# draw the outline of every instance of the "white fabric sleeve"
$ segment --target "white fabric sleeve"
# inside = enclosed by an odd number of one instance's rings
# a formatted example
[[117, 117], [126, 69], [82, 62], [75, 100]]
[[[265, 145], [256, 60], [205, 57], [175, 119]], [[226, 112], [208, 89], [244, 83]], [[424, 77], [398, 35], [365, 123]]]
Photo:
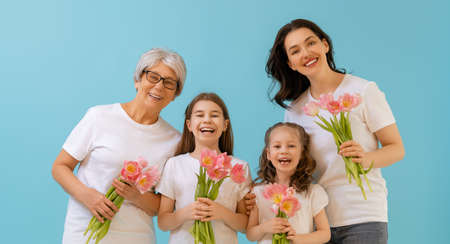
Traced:
[[284, 122], [292, 122], [290, 117], [289, 114], [290, 116], [290, 111], [287, 109], [285, 109], [284, 118]]
[[387, 126], [395, 123], [395, 119], [385, 97], [385, 94], [379, 90], [378, 86], [373, 82], [369, 82], [363, 93], [362, 97], [363, 101], [363, 112], [369, 131], [373, 133]]
[[95, 113], [91, 107], [81, 120], [71, 132], [63, 145], [63, 149], [73, 157], [79, 161], [82, 161], [87, 155], [91, 151], [93, 143], [95, 122]]
[[312, 186], [311, 193], [311, 207], [313, 215], [314, 216], [315, 216], [324, 208], [328, 205], [328, 196], [323, 187], [317, 184], [314, 184], [310, 186]]
[[173, 200], [176, 200], [173, 182], [173, 177], [177, 177], [174, 171], [172, 170], [176, 169], [173, 166], [175, 162], [176, 161], [172, 160], [174, 158], [170, 158], [165, 164], [164, 169], [163, 169], [161, 178], [156, 188], [156, 191], [169, 198]]
[[245, 181], [239, 185], [239, 196], [238, 201], [242, 200], [245, 195], [250, 191], [250, 187], [252, 182], [252, 179], [249, 164], [245, 162], [244, 167], [246, 172], [245, 175]]

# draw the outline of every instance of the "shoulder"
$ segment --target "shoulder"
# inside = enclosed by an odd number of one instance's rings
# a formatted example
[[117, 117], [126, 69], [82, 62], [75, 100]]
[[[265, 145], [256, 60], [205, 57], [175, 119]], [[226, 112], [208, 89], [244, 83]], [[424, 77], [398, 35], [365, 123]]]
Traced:
[[328, 195], [327, 194], [325, 190], [321, 185], [317, 184], [311, 184], [308, 193], [308, 197], [311, 198], [327, 198]]
[[374, 83], [363, 78], [349, 74], [346, 74], [343, 81], [343, 90], [344, 92], [355, 93], [364, 93], [369, 84]]
[[96, 121], [98, 117], [99, 118], [102, 118], [114, 112], [116, 104], [110, 104], [108, 105], [100, 105], [94, 106], [89, 108], [85, 114], [83, 120], [88, 121]]
[[184, 153], [186, 154], [182, 154], [175, 156], [171, 157], [167, 160], [166, 164], [174, 164], [185, 161], [190, 160], [192, 160], [192, 157], [188, 154], [190, 153]]
[[263, 183], [260, 183], [256, 184], [253, 188], [253, 192], [256, 196], [261, 197], [262, 197], [262, 192], [263, 194], [264, 189], [267, 184]]
[[157, 122], [161, 125], [160, 126], [161, 131], [164, 131], [174, 137], [179, 138], [177, 139], [181, 138], [181, 135], [179, 131], [174, 128], [174, 127], [161, 117], [159, 117], [159, 121]]
[[109, 113], [117, 111], [118, 106], [120, 106], [119, 102], [114, 104], [101, 105], [97, 105], [89, 108], [88, 113], [100, 114], [103, 113]]

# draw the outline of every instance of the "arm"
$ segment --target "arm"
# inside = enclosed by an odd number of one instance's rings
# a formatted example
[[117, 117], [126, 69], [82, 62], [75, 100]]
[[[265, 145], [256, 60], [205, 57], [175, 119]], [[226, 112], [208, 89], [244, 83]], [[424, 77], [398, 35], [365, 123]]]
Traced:
[[253, 241], [258, 241], [262, 239], [266, 233], [270, 234], [279, 233], [283, 233], [288, 232], [289, 223], [287, 219], [281, 218], [274, 218], [263, 223], [259, 224], [259, 218], [258, 207], [256, 206], [251, 210], [248, 222], [246, 236], [248, 240]]
[[52, 175], [57, 182], [62, 186], [65, 191], [88, 208], [91, 213], [101, 222], [103, 222], [102, 216], [110, 220], [118, 210], [116, 206], [102, 194], [94, 189], [86, 186], [72, 173], [74, 169], [79, 162], [63, 149], [56, 158], [52, 168]]
[[288, 239], [292, 240], [293, 244], [306, 244], [325, 243], [329, 241], [331, 236], [330, 229], [327, 217], [325, 212], [323, 208], [315, 217], [314, 215], [314, 222], [316, 226], [316, 231], [306, 234], [300, 234], [296, 235], [294, 230], [290, 227], [290, 231], [289, 229], [287, 240]]
[[377, 138], [382, 146], [382, 147], [374, 151], [369, 152], [365, 152], [362, 148], [357, 142], [353, 141], [348, 141], [343, 143], [340, 148], [339, 154], [348, 157], [353, 157], [352, 160], [356, 163], [361, 163], [364, 168], [368, 168], [373, 161], [374, 163], [373, 168], [381, 168], [389, 166], [403, 159], [405, 153], [401, 137], [396, 124], [392, 124], [374, 132]]
[[170, 231], [175, 229], [182, 225], [185, 222], [191, 220], [199, 220], [201, 217], [200, 209], [205, 206], [196, 201], [189, 205], [183, 208], [173, 211], [175, 206], [175, 200], [169, 198], [164, 195], [161, 195], [161, 202], [158, 214], [158, 226], [161, 230], [166, 231]]
[[198, 198], [198, 201], [202, 203], [207, 205], [207, 207], [203, 208], [201, 215], [204, 216], [200, 221], [222, 220], [225, 224], [232, 228], [233, 230], [243, 232], [247, 225], [248, 218], [245, 212], [245, 204], [244, 199], [240, 200], [237, 207], [238, 212], [234, 212], [220, 204], [207, 198]]
[[129, 183], [128, 185], [124, 183], [119, 181], [119, 180], [115, 178], [112, 185], [116, 188], [118, 195], [122, 196], [127, 200], [131, 202], [145, 212], [150, 216], [155, 216], [158, 212], [161, 198], [160, 194], [156, 194], [152, 192], [146, 192], [141, 194], [134, 185]]

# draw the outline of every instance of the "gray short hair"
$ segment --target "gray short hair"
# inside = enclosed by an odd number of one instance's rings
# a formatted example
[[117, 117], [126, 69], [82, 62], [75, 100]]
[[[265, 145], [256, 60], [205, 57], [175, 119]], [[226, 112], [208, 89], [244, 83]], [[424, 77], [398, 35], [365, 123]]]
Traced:
[[138, 62], [134, 75], [135, 82], [141, 82], [141, 76], [145, 68], [151, 67], [155, 65], [159, 62], [161, 62], [170, 67], [175, 73], [179, 81], [179, 86], [176, 92], [176, 97], [180, 94], [183, 88], [186, 76], [186, 67], [183, 59], [180, 55], [175, 52], [167, 50], [160, 48], [154, 48], [149, 51], [143, 54]]

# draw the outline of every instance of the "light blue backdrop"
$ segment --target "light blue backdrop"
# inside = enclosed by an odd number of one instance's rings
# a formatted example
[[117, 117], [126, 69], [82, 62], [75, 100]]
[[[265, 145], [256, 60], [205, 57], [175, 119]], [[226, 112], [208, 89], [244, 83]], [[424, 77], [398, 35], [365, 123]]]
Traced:
[[[152, 47], [168, 47], [180, 53], [185, 59], [188, 69], [187, 83], [183, 94], [165, 109], [163, 116], [178, 129], [182, 128], [184, 109], [188, 102], [200, 91], [214, 91], [222, 96], [231, 112], [236, 141], [236, 155], [245, 160], [255, 169], [265, 130], [276, 121], [282, 120], [283, 110], [267, 101], [267, 89], [270, 83], [264, 71], [266, 59], [277, 30], [291, 19], [303, 17], [315, 21], [332, 37], [335, 47], [337, 66], [345, 68], [354, 74], [377, 82], [386, 95], [395, 115], [406, 149], [405, 160], [383, 170], [389, 188], [389, 243], [450, 243], [448, 234], [450, 170], [447, 160], [449, 128], [449, 64], [450, 22], [448, 1], [334, 1], [263, 1], [259, 0], [239, 1], [66, 1], [57, 0], [32, 1], [2, 1], [0, 9], [0, 100], [1, 104], [0, 141], [2, 161], [0, 165], [2, 193], [0, 226], [2, 243], [60, 243], [68, 196], [53, 180], [50, 173], [52, 164], [66, 137], [90, 106], [131, 100], [135, 94], [132, 76], [139, 55]], [[158, 243], [167, 243], [168, 234], [158, 231]], [[241, 243], [247, 243], [244, 236], [240, 235]]]

